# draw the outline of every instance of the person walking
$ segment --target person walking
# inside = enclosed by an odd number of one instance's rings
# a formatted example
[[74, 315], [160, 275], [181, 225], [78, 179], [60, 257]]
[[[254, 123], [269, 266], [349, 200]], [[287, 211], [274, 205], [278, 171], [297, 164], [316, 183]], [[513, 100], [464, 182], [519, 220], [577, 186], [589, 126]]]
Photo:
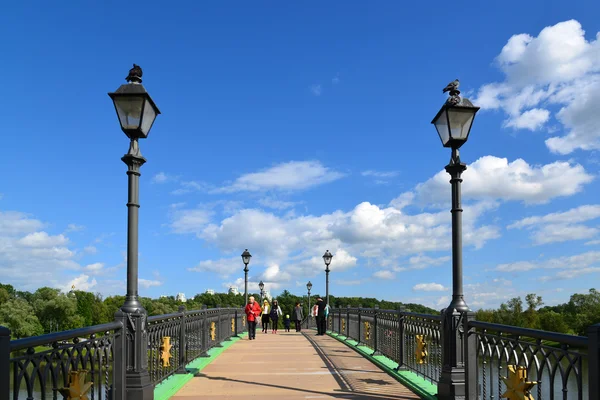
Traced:
[[245, 306], [245, 311], [247, 318], [248, 326], [249, 340], [254, 340], [256, 335], [256, 325], [258, 316], [260, 315], [261, 309], [259, 305], [255, 300], [253, 296], [249, 296], [249, 303]]
[[290, 325], [291, 323], [289, 314], [286, 314], [284, 321], [284, 325], [285, 329], [286, 332], [290, 332]]
[[272, 325], [272, 333], [276, 335], [278, 328], [278, 322], [279, 318], [282, 314], [281, 308], [279, 307], [278, 302], [277, 300], [273, 300], [273, 303], [269, 315]]
[[325, 303], [322, 298], [318, 298], [317, 301], [317, 317], [316, 315], [317, 321], [317, 335], [325, 335], [326, 327], [326, 323], [325, 310], [326, 306]]
[[299, 302], [297, 302], [293, 311], [293, 319], [295, 324], [295, 328], [296, 332], [300, 332], [301, 330], [301, 325], [303, 318], [303, 310]]
[[263, 333], [267, 333], [267, 331], [269, 323], [269, 317], [270, 307], [268, 301], [265, 299], [263, 302], [261, 318], [262, 327], [262, 331]]

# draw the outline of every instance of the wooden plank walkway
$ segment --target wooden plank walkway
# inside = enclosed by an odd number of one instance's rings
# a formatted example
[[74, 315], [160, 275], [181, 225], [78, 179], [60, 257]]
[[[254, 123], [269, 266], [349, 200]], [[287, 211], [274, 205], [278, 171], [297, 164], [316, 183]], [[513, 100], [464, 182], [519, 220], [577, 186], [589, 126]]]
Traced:
[[263, 400], [276, 399], [351, 399], [357, 400], [378, 399], [419, 399], [419, 397], [368, 360], [341, 342], [328, 336], [316, 336], [314, 331], [269, 333], [265, 334], [259, 331], [256, 340], [251, 341], [246, 338], [236, 343], [195, 376], [171, 400], [209, 399], [240, 399], [255, 398]]

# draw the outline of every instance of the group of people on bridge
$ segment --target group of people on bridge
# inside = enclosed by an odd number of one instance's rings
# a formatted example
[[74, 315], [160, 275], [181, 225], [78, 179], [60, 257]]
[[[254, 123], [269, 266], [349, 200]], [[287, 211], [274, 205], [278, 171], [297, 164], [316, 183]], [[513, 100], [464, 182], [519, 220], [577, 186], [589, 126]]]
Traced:
[[[259, 320], [262, 325], [262, 333], [268, 333], [269, 324], [272, 324], [272, 333], [277, 335], [279, 320], [283, 315], [277, 300], [273, 300], [272, 305], [264, 298], [262, 307], [253, 296], [250, 296], [245, 307], [245, 311], [248, 328], [249, 340], [256, 340], [256, 327]], [[322, 298], [318, 297], [316, 303], [310, 311], [310, 315], [316, 318], [317, 324], [317, 335], [324, 335], [326, 331], [326, 322], [329, 311], [329, 305], [324, 302]], [[285, 331], [290, 332], [291, 321], [294, 322], [296, 332], [301, 332], [301, 326], [304, 315], [301, 305], [298, 301], [291, 313], [291, 319], [289, 314], [285, 315], [284, 323]]]

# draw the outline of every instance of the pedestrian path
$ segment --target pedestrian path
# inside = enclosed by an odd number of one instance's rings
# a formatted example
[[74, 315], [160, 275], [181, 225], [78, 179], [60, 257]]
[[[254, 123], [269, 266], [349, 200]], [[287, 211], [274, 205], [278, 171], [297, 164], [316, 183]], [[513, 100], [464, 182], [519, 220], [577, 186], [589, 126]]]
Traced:
[[176, 400], [207, 399], [240, 399], [255, 398], [263, 400], [276, 399], [351, 399], [357, 400], [378, 399], [419, 399], [419, 397], [358, 353], [339, 341], [328, 336], [316, 336], [314, 331], [269, 333], [265, 334], [258, 331], [255, 340], [250, 341], [246, 338], [234, 344], [195, 376], [171, 399]]

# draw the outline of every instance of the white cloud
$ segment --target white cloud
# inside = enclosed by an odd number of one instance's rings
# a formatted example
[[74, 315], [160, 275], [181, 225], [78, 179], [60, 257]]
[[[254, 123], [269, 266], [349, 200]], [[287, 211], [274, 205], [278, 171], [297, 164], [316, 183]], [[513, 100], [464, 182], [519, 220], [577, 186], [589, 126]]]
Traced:
[[83, 270], [92, 275], [102, 274], [104, 268], [104, 264], [99, 262], [97, 263], [90, 264], [84, 267], [83, 266]]
[[67, 227], [66, 232], [75, 232], [84, 230], [85, 228], [84, 226], [75, 224], [69, 224]]
[[259, 204], [263, 205], [265, 207], [271, 208], [279, 210], [282, 210], [294, 207], [297, 203], [295, 202], [278, 200], [278, 199], [271, 197], [267, 197], [259, 200]]
[[228, 193], [242, 191], [254, 191], [277, 190], [291, 191], [305, 189], [334, 181], [343, 177], [343, 174], [329, 169], [317, 161], [290, 161], [290, 162], [279, 164], [259, 172], [245, 174], [235, 180], [232, 185], [213, 190], [212, 193]]
[[172, 221], [170, 225], [174, 233], [194, 233], [198, 232], [209, 223], [212, 213], [211, 211], [204, 209], [180, 209], [176, 208], [171, 211], [171, 217]]
[[594, 272], [593, 266], [600, 263], [600, 251], [591, 251], [585, 253], [569, 256], [565, 256], [546, 260], [526, 261], [519, 261], [510, 263], [500, 264], [495, 268], [497, 271], [508, 272], [523, 272], [538, 269], [559, 269], [563, 270], [556, 276], [562, 276], [564, 279], [568, 276], [574, 276], [578, 273], [573, 271], [583, 271]]
[[380, 270], [373, 273], [373, 277], [380, 279], [387, 280], [392, 280], [395, 278], [395, 274], [391, 271], [387, 270]]
[[86, 253], [91, 254], [96, 254], [97, 252], [97, 248], [94, 246], [90, 246], [92, 245], [84, 247], [83, 251]]
[[[492, 156], [484, 156], [468, 166], [463, 175], [463, 199], [488, 200], [522, 201], [528, 204], [534, 204], [547, 203], [552, 198], [570, 196], [581, 191], [584, 185], [593, 181], [593, 176], [587, 173], [581, 165], [563, 161], [559, 161], [549, 164], [538, 166], [532, 166], [521, 158], [509, 163], [506, 158], [500, 158]], [[416, 186], [414, 193], [415, 200], [422, 204], [442, 204], [448, 202], [450, 198], [449, 176], [443, 169], [427, 181]], [[391, 204], [400, 203], [405, 205], [409, 195], [402, 194], [399, 198], [392, 200]]]
[[577, 149], [591, 150], [600, 148], [600, 115], [595, 111], [600, 98], [600, 32], [594, 40], [586, 40], [584, 31], [579, 21], [569, 20], [545, 28], [535, 37], [528, 34], [519, 34], [511, 37], [496, 59], [499, 66], [507, 76], [504, 82], [487, 84], [482, 86], [474, 103], [485, 109], [502, 109], [509, 115], [505, 125], [525, 129], [536, 130], [550, 120], [550, 112], [545, 107], [556, 104], [561, 108], [555, 116], [564, 129], [563, 135], [546, 139], [546, 146], [553, 152], [566, 155]]
[[58, 251], [63, 251], [65, 248], [56, 248], [56, 246], [60, 246], [64, 245], [68, 243], [68, 239], [62, 234], [54, 236], [50, 236], [47, 232], [35, 232], [25, 236], [18, 241], [19, 244], [26, 247], [39, 248], [51, 247]]
[[358, 280], [335, 280], [334, 283], [338, 285], [347, 286], [355, 286], [364, 283], [364, 280], [360, 280], [356, 279]]
[[396, 171], [382, 171], [366, 170], [361, 173], [362, 176], [370, 176], [380, 178], [386, 178], [395, 177], [400, 173]]
[[65, 292], [69, 292], [74, 287], [75, 290], [84, 291], [91, 291], [95, 286], [96, 288], [97, 282], [95, 278], [90, 280], [90, 275], [82, 274], [77, 277], [71, 280], [65, 285], [59, 287]]
[[412, 290], [419, 291], [445, 291], [449, 290], [442, 285], [437, 283], [422, 283], [415, 285]]
[[312, 94], [316, 96], [320, 96], [322, 93], [322, 86], [319, 84], [314, 84], [309, 87], [309, 88]]
[[538, 216], [528, 217], [515, 222], [507, 227], [509, 229], [522, 229], [522, 228], [534, 230], [531, 236], [535, 244], [544, 244], [574, 240], [588, 239], [597, 235], [598, 229], [586, 226], [580, 223], [600, 217], [600, 205], [584, 205], [569, 210], [565, 212], [557, 212], [548, 214], [544, 216]]
[[157, 280], [151, 280], [140, 278], [139, 277], [138, 283], [139, 281], [139, 286], [146, 289], [151, 287], [160, 286], [163, 284], [161, 281]]
[[222, 258], [218, 260], [206, 260], [202, 261], [196, 266], [192, 268], [188, 268], [188, 271], [201, 272], [212, 272], [218, 274], [223, 277], [227, 277], [241, 269], [240, 265], [241, 261], [240, 257], [234, 257], [230, 258]]
[[159, 184], [168, 182], [172, 178], [168, 175], [163, 172], [160, 172], [153, 176], [153, 177], [151, 181], [153, 183], [157, 183]]

